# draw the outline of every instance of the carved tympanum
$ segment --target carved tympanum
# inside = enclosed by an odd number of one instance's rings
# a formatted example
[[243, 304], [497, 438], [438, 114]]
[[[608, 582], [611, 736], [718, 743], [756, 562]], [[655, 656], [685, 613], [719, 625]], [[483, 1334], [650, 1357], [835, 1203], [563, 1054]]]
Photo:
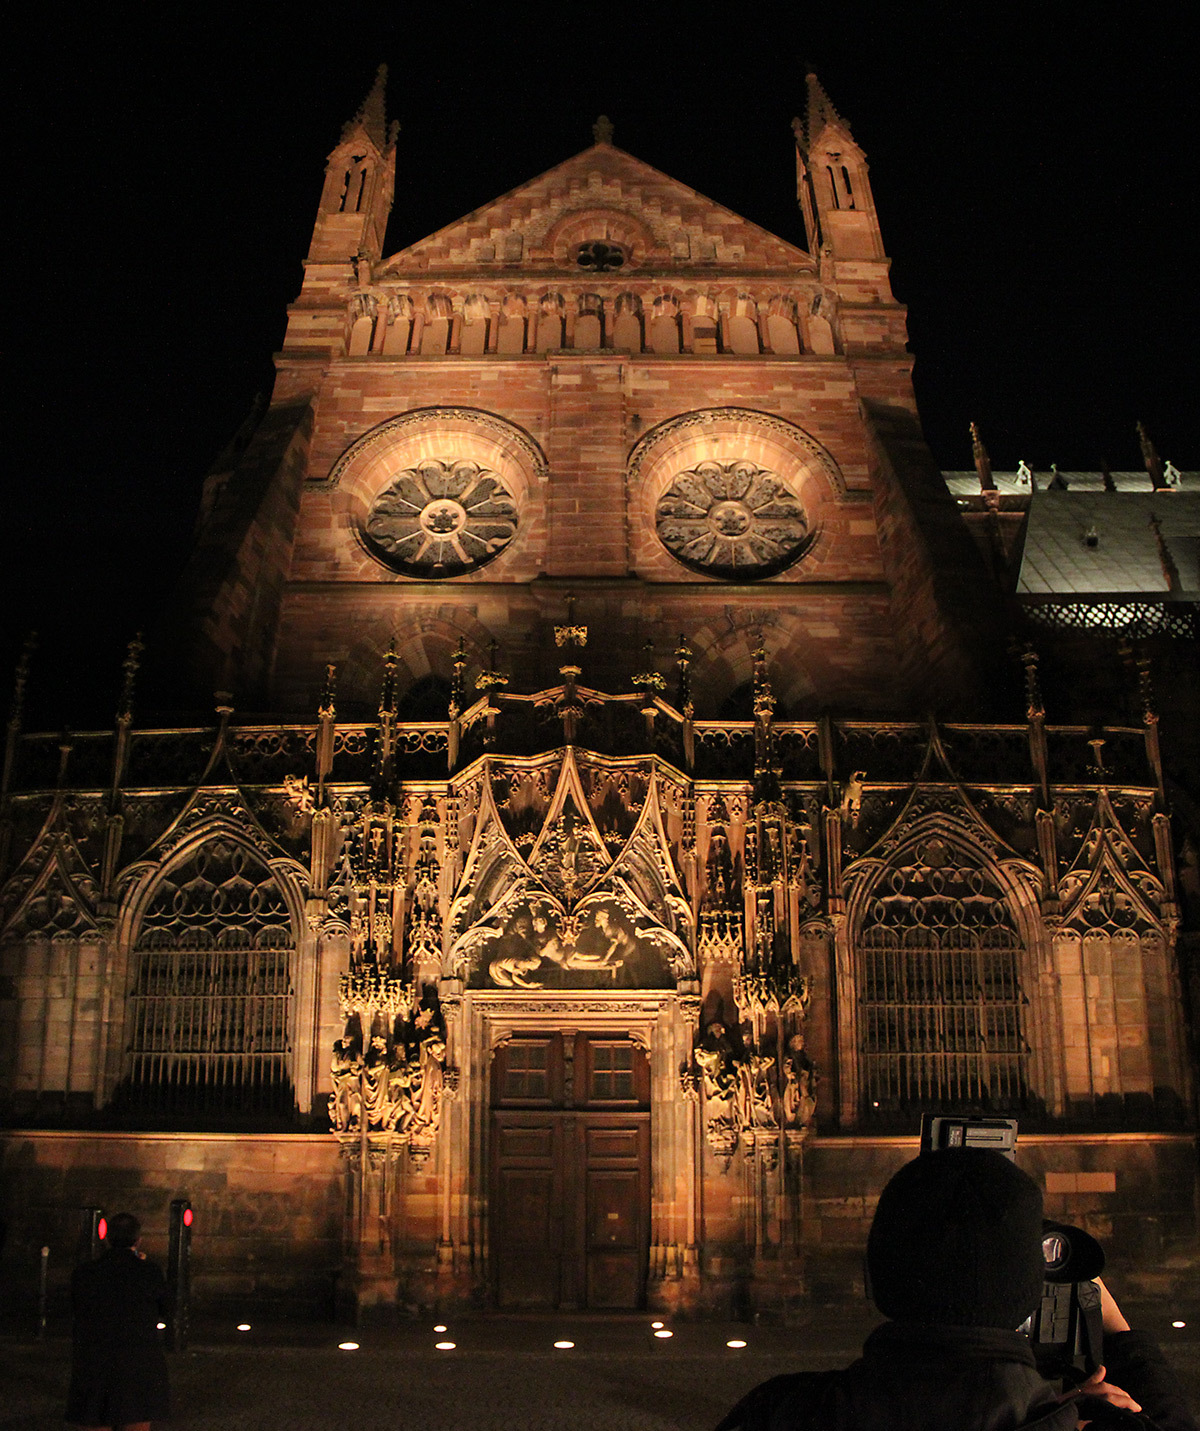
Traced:
[[515, 536], [518, 523], [517, 504], [498, 474], [471, 461], [429, 459], [396, 475], [373, 500], [363, 531], [368, 544], [388, 565], [406, 574], [425, 578], [455, 576], [485, 564], [501, 552]]
[[658, 536], [671, 554], [682, 563], [710, 574], [741, 579], [769, 576], [785, 568], [803, 554], [809, 533], [805, 514], [797, 497], [779, 476], [748, 461], [721, 462], [707, 461], [678, 474], [656, 504], [655, 519]]

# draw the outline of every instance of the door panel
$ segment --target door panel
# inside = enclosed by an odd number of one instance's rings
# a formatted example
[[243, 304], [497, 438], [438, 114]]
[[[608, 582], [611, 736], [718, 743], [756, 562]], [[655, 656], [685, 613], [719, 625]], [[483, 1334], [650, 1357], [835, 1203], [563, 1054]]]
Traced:
[[629, 1170], [598, 1171], [589, 1169], [587, 1176], [587, 1305], [598, 1309], [627, 1309], [636, 1307], [640, 1299], [640, 1178], [636, 1167]]
[[552, 1118], [541, 1118], [541, 1126], [498, 1127], [497, 1132], [497, 1164], [493, 1183], [495, 1206], [493, 1254], [496, 1260], [498, 1297], [501, 1307], [552, 1307], [559, 1304], [562, 1273], [562, 1130]]
[[649, 1146], [648, 1077], [644, 1055], [618, 1036], [576, 1036], [574, 1093], [564, 1070], [560, 1035], [531, 1035], [500, 1050], [493, 1071], [491, 1215], [491, 1258], [498, 1306], [511, 1308], [635, 1310], [643, 1304], [649, 1244]]

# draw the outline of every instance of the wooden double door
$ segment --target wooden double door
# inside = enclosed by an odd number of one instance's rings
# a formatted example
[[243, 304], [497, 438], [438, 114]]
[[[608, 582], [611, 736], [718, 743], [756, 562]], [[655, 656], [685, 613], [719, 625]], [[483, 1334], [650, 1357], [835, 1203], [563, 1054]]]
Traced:
[[493, 1067], [492, 1128], [491, 1245], [496, 1301], [503, 1308], [603, 1310], [636, 1309], [644, 1303], [649, 1237], [649, 1141], [648, 1070], [643, 1053], [620, 1035], [549, 1034], [514, 1040], [499, 1051]]

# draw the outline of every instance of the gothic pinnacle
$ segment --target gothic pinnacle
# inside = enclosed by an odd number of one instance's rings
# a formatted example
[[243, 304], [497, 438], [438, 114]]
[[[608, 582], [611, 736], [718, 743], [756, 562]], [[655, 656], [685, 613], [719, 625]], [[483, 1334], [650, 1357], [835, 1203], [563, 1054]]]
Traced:
[[386, 90], [388, 74], [388, 66], [382, 63], [378, 68], [371, 88], [354, 116], [344, 127], [343, 138], [347, 137], [357, 128], [361, 129], [380, 151], [384, 149], [389, 137], [389, 132], [386, 120]]

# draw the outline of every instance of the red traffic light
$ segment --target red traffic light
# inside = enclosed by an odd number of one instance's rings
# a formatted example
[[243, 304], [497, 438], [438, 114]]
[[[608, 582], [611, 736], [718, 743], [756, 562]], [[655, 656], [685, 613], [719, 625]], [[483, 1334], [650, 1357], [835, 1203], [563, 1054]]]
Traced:
[[107, 1237], [108, 1226], [106, 1218], [102, 1216], [97, 1220], [96, 1229], [97, 1238], [101, 1241], [105, 1241]]
[[184, 1226], [190, 1228], [193, 1222], [193, 1211], [190, 1206], [183, 1210], [182, 1219]]

